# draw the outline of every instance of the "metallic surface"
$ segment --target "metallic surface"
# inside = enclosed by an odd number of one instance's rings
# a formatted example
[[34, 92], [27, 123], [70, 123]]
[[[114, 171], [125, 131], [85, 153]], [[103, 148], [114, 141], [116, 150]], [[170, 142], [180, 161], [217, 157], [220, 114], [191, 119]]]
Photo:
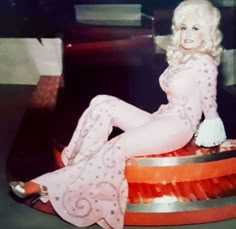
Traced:
[[138, 164], [136, 165], [145, 166], [169, 166], [185, 164], [190, 163], [197, 163], [214, 161], [226, 159], [236, 157], [236, 150], [232, 150], [230, 151], [218, 152], [209, 154], [197, 155], [185, 156], [165, 157], [144, 158], [134, 158], [134, 161]]
[[136, 212], [151, 213], [172, 212], [185, 211], [196, 210], [200, 210], [210, 208], [215, 208], [224, 206], [229, 205], [235, 205], [236, 203], [236, 196], [231, 196], [233, 197], [228, 197], [217, 199], [213, 199], [202, 201], [184, 202], [164, 203], [143, 204], [128, 204], [127, 207], [126, 211], [129, 212]]

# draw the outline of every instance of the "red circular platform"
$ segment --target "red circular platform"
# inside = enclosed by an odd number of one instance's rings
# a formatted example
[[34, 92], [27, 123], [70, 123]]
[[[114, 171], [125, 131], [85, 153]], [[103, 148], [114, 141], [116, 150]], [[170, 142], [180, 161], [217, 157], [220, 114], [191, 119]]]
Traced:
[[[217, 221], [228, 219], [236, 217], [236, 167], [234, 166], [236, 162], [236, 150], [232, 148], [228, 149], [212, 148], [202, 148], [198, 147], [192, 142], [180, 150], [166, 154], [156, 156], [154, 155], [146, 157], [136, 157], [127, 161], [125, 173], [129, 186], [129, 195], [125, 217], [125, 225], [141, 225], [145, 226], [162, 225], [174, 225], [203, 223]], [[35, 209], [52, 214], [56, 214], [50, 203], [44, 204], [40, 201], [32, 204], [32, 199], [25, 202]], [[60, 157], [61, 152], [54, 148], [54, 155], [58, 168], [63, 166]], [[177, 200], [173, 202], [173, 197]]]

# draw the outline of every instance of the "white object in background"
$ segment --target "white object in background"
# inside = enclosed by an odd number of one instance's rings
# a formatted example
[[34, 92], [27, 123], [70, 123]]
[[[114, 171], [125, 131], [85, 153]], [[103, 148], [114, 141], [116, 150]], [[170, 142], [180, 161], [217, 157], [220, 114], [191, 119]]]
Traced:
[[221, 6], [228, 7], [232, 7], [236, 6], [236, 1], [234, 0], [212, 0], [214, 4], [215, 2], [215, 4], [220, 6], [223, 7]]
[[36, 67], [34, 62], [29, 54], [26, 45], [25, 47], [24, 39], [20, 38], [1, 38], [0, 41], [0, 84], [26, 84], [33, 85], [37, 84], [39, 77], [38, 71]]
[[171, 35], [158, 35], [154, 37], [155, 51], [155, 53], [165, 53], [168, 45], [170, 44], [171, 40]]
[[0, 84], [13, 84], [36, 85], [41, 75], [54, 76], [61, 76], [62, 72], [62, 43], [61, 39], [57, 38], [52, 38], [42, 39], [42, 44], [35, 38], [0, 38]]
[[129, 26], [141, 26], [141, 4], [95, 4], [91, 5], [87, 4], [78, 4], [80, 5], [75, 5], [76, 21], [81, 23], [98, 25]]
[[225, 86], [236, 85], [236, 49], [231, 49], [229, 50], [224, 50], [222, 60], [222, 64], [223, 76], [224, 84]]
[[34, 61], [40, 75], [55, 76], [61, 76], [62, 72], [62, 42], [60, 38], [41, 38], [41, 43], [36, 39], [27, 39], [25, 40], [25, 44], [27, 48], [29, 53]]

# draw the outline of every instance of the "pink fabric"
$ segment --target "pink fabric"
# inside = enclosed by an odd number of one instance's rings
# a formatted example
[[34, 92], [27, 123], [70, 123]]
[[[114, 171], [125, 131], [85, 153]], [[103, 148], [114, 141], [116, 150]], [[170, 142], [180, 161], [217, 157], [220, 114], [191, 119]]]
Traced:
[[[80, 119], [70, 142], [63, 152], [62, 157], [65, 168], [37, 177], [34, 181], [48, 187], [49, 198], [57, 213], [65, 220], [77, 226], [86, 226], [96, 223], [105, 228], [123, 228], [123, 217], [126, 207], [128, 188], [124, 173], [125, 162], [127, 158], [137, 155], [158, 154], [178, 149], [184, 146], [191, 139], [199, 124], [203, 110], [206, 118], [218, 117], [216, 102], [216, 78], [217, 72], [215, 62], [207, 55], [177, 66], [169, 66], [160, 78], [160, 83], [168, 98], [168, 104], [163, 105], [154, 113], [150, 114], [112, 96], [101, 95], [94, 98]], [[109, 141], [108, 138], [113, 126], [118, 126], [125, 132]]]

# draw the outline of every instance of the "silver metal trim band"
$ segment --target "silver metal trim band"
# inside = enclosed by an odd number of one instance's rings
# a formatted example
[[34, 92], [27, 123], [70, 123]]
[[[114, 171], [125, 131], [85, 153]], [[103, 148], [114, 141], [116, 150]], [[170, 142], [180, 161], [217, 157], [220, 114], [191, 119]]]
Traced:
[[171, 166], [184, 164], [193, 163], [198, 163], [214, 161], [227, 159], [231, 158], [236, 157], [236, 150], [233, 150], [229, 151], [219, 152], [208, 154], [200, 155], [182, 156], [164, 157], [160, 157], [140, 158], [134, 158], [135, 161], [138, 165], [143, 166], [148, 166], [152, 167], [153, 166]]
[[184, 202], [164, 203], [143, 204], [128, 204], [127, 207], [126, 211], [128, 212], [151, 213], [162, 213], [187, 211], [196, 210], [201, 210], [209, 208], [214, 208], [221, 207], [229, 205], [235, 205], [236, 203], [236, 196], [232, 196], [230, 197], [226, 197], [217, 199], [213, 199], [201, 201]]

